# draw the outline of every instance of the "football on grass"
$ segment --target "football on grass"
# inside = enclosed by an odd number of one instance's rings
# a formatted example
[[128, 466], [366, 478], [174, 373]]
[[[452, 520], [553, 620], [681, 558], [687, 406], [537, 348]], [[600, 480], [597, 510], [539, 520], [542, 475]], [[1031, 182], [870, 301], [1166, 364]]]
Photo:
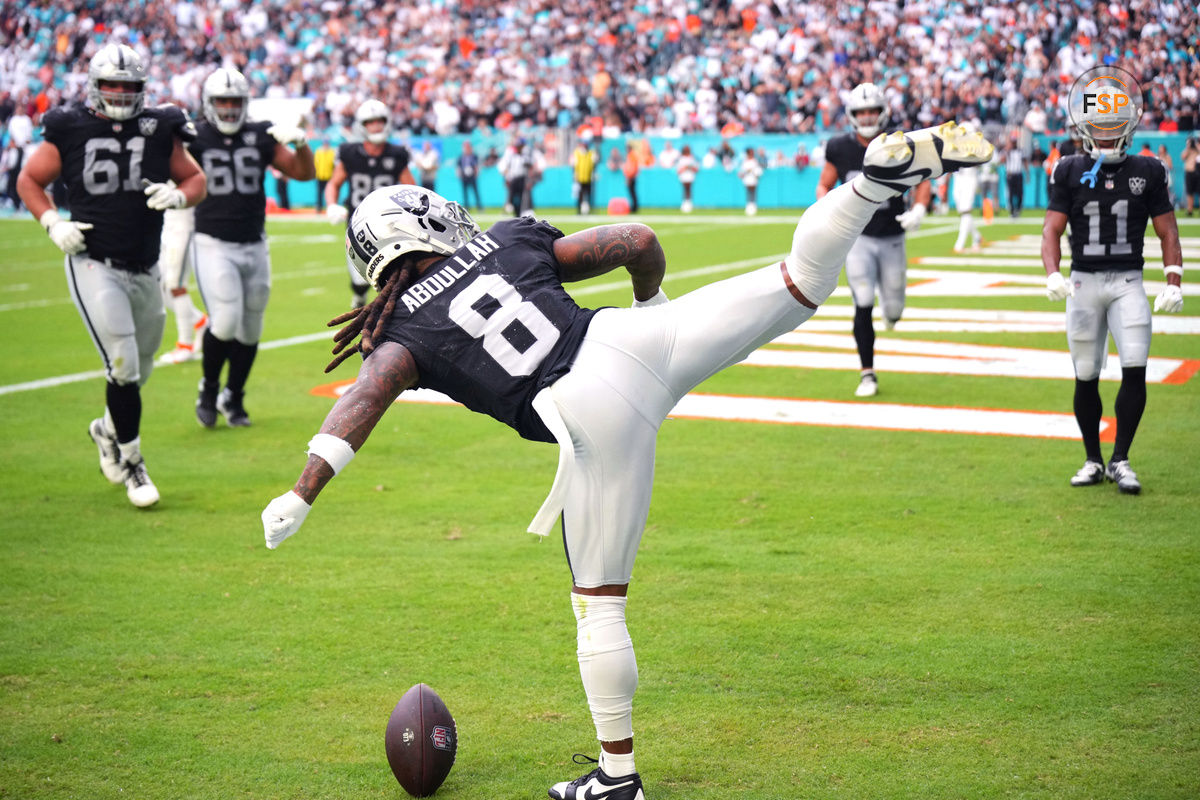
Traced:
[[413, 797], [427, 797], [433, 794], [449, 774], [455, 759], [457, 743], [457, 735], [455, 722], [445, 704], [435, 691], [424, 683], [419, 683], [408, 690], [394, 708], [389, 719], [385, 736], [385, 746], [388, 762], [398, 782]]

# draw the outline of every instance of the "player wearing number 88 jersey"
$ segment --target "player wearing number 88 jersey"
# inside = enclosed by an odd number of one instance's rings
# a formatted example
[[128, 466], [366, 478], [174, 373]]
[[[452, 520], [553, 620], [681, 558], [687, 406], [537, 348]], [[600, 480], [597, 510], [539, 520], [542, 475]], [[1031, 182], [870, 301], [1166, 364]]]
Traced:
[[[358, 141], [346, 142], [339, 146], [333, 173], [325, 188], [328, 220], [336, 225], [346, 223], [361, 202], [373, 191], [379, 188], [396, 184], [416, 184], [409, 168], [411, 156], [407, 148], [390, 142], [391, 126], [391, 115], [384, 103], [374, 98], [362, 103], [355, 111], [353, 131]], [[358, 274], [351, 262], [347, 259], [347, 268], [351, 281], [353, 308], [364, 306], [369, 287]], [[346, 204], [341, 204], [340, 197], [343, 184], [348, 186]]]
[[[1145, 376], [1151, 336], [1151, 314], [1142, 280], [1144, 233], [1149, 220], [1160, 239], [1168, 287], [1156, 303], [1156, 309], [1176, 311], [1181, 304], [1182, 251], [1163, 164], [1153, 157], [1125, 156], [1126, 141], [1102, 150], [1090, 145], [1088, 153], [1061, 158], [1051, 176], [1048, 208], [1043, 229], [1042, 256], [1047, 275], [1047, 293], [1051, 300], [1066, 299], [1067, 335], [1075, 373], [1074, 409], [1085, 449], [1086, 463], [1070, 481], [1074, 487], [1101, 483], [1107, 475], [1123, 493], [1138, 494], [1141, 486], [1128, 463], [1129, 451], [1146, 404]], [[1109, 332], [1116, 343], [1122, 370], [1121, 386], [1114, 402], [1118, 429], [1107, 469], [1100, 449], [1099, 428], [1103, 409], [1099, 391], [1099, 376], [1106, 357]], [[1069, 281], [1060, 274], [1061, 235], [1070, 226], [1071, 271]]]
[[[313, 158], [301, 129], [265, 122], [246, 122], [250, 88], [247, 79], [235, 69], [219, 68], [205, 80], [202, 93], [205, 120], [198, 125], [198, 136], [189, 149], [206, 170], [209, 197], [196, 208], [192, 256], [197, 282], [210, 322], [203, 338], [202, 377], [194, 412], [202, 427], [213, 428], [219, 410], [231, 426], [239, 427], [251, 424], [243, 403], [246, 382], [256, 356], [270, 290], [270, 264], [265, 232], [265, 172], [270, 165], [295, 180], [313, 180], [315, 173]], [[228, 362], [225, 390], [220, 389], [221, 375]]]

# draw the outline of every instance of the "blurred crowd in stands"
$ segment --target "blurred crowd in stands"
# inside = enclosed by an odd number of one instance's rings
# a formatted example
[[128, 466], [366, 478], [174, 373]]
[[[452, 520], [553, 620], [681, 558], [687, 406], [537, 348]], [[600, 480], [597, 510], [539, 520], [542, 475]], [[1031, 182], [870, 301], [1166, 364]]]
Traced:
[[1195, 130], [1200, 80], [1200, 18], [1194, 2], [1151, 1], [902, 2], [631, 0], [420, 0], [416, 2], [308, 0], [43, 0], [2, 5], [0, 28], [0, 123], [21, 106], [34, 120], [46, 107], [83, 96], [88, 58], [104, 41], [126, 41], [150, 59], [152, 99], [198, 108], [202, 79], [219, 65], [243, 70], [260, 97], [307, 97], [315, 102], [317, 129], [336, 127], [367, 97], [381, 98], [393, 111], [396, 126], [418, 135], [470, 132], [478, 128], [595, 126], [596, 134], [618, 132], [657, 135], [697, 132], [818, 132], [842, 127], [841, 99], [857, 82], [870, 81], [886, 86], [895, 123], [926, 124], [945, 118], [979, 118], [984, 124], [1023, 121], [1035, 130], [1064, 127], [1063, 96], [1076, 76], [1093, 66], [1114, 62], [1135, 74], [1148, 94], [1143, 129]]

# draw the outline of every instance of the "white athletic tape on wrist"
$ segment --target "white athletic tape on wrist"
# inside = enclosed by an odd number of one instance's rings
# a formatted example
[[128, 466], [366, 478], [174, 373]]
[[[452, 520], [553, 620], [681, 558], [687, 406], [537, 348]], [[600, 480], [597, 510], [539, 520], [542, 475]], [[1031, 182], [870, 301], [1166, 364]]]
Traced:
[[634, 299], [631, 307], [635, 308], [650, 307], [667, 303], [670, 300], [660, 286], [656, 294], [644, 301], [640, 300]]
[[354, 458], [355, 452], [349, 443], [338, 437], [329, 434], [317, 433], [308, 444], [307, 454], [319, 456], [328, 463], [333, 470], [335, 477]]
[[1184, 271], [1183, 267], [1180, 265], [1170, 265], [1163, 268], [1164, 273], [1166, 276], [1177, 275], [1182, 278]]

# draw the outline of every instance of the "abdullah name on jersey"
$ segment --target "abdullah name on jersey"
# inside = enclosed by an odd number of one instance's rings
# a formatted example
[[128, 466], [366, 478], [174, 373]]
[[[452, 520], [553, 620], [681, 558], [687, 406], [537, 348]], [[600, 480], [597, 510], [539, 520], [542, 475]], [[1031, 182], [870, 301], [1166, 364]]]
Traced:
[[85, 233], [86, 251], [92, 259], [111, 259], [116, 266], [138, 270], [149, 269], [158, 260], [164, 212], [148, 209], [142, 181], [165, 182], [170, 178], [170, 161], [176, 137], [188, 143], [197, 132], [181, 109], [170, 104], [145, 109], [137, 116], [120, 122], [103, 117], [84, 105], [79, 104], [48, 110], [43, 118], [44, 139], [58, 148], [62, 165], [61, 176], [67, 190], [68, 205], [73, 220], [94, 225]]
[[[840, 183], [847, 183], [862, 171], [867, 147], [860, 142], [854, 132], [832, 137], [826, 146], [825, 157], [827, 162], [834, 166]], [[885, 237], [900, 236], [904, 234], [904, 230], [895, 217], [905, 212], [906, 208], [903, 197], [894, 197], [882, 204], [865, 227], [862, 235], [876, 237]]]
[[412, 353], [419, 371], [419, 386], [443, 392], [469, 408], [508, 424], [526, 439], [550, 443], [556, 441], [532, 407], [533, 396], [568, 371], [596, 310], [581, 308], [563, 288], [552, 244], [564, 234], [547, 223], [523, 217], [499, 222], [430, 269], [399, 298], [382, 338], [401, 344]]
[[1084, 153], [1059, 159], [1052, 174], [1049, 190], [1048, 210], [1066, 214], [1069, 222], [1069, 238], [1072, 255], [1071, 271], [1092, 272], [1119, 270], [1140, 270], [1144, 267], [1143, 246], [1147, 220], [1172, 210], [1163, 164], [1155, 157], [1130, 155], [1118, 164], [1107, 166], [1102, 163], [1093, 185], [1082, 180], [1093, 168], [1094, 160]]
[[274, 160], [277, 142], [266, 130], [273, 124], [268, 121], [246, 122], [236, 134], [227, 136], [206, 120], [198, 124], [196, 140], [188, 147], [207, 176], [207, 197], [195, 209], [195, 231], [226, 241], [243, 243], [259, 241], [264, 234], [266, 200], [264, 186], [265, 171]]
[[347, 142], [339, 146], [338, 159], [342, 164], [347, 176], [346, 183], [350, 190], [346, 207], [350, 215], [369, 193], [375, 189], [400, 183], [400, 176], [408, 166], [410, 159], [410, 154], [406, 147], [389, 142], [385, 143], [383, 151], [380, 156], [373, 156], [367, 153], [362, 142]]

